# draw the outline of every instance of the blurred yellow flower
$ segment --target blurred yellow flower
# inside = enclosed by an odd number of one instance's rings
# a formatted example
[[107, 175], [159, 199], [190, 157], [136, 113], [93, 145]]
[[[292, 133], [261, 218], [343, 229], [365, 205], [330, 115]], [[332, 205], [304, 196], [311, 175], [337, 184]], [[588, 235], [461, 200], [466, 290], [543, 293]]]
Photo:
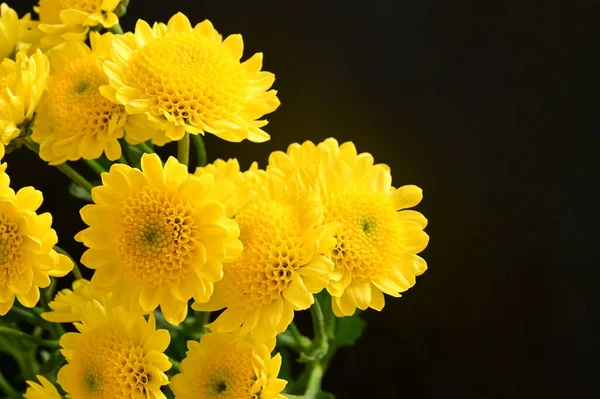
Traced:
[[106, 28], [110, 28], [120, 23], [115, 11], [121, 0], [39, 0], [39, 5], [33, 9], [39, 14], [40, 22], [38, 26], [40, 33], [40, 41], [42, 48], [46, 49], [66, 41], [84, 41], [91, 27], [100, 26]]
[[37, 375], [37, 379], [41, 382], [41, 385], [37, 383], [31, 381], [27, 381], [28, 387], [23, 397], [26, 399], [62, 399], [54, 385], [44, 377], [40, 375]]
[[373, 157], [367, 153], [358, 154], [353, 143], [349, 142], [340, 145], [332, 138], [316, 146], [311, 142], [291, 145], [286, 153], [280, 152], [271, 154], [267, 171], [286, 179], [296, 175], [303, 180], [302, 187], [315, 189], [325, 208], [324, 222], [339, 222], [343, 226], [337, 237], [337, 243], [331, 255], [336, 267], [327, 288], [333, 298], [332, 303], [334, 313], [338, 316], [352, 315], [356, 309], [372, 308], [380, 311], [384, 305], [384, 293], [397, 297], [415, 284], [415, 277], [423, 273], [427, 268], [426, 262], [417, 255], [428, 245], [428, 236], [423, 230], [428, 222], [421, 213], [406, 209], [416, 206], [422, 199], [422, 190], [415, 186], [404, 186], [397, 189], [391, 186], [391, 173], [386, 165], [374, 165]]
[[21, 134], [21, 129], [31, 122], [37, 105], [43, 93], [50, 67], [48, 58], [38, 50], [29, 58], [24, 51], [17, 52], [16, 61], [9, 59], [4, 59], [0, 65], [0, 160], [5, 155], [5, 148], [10, 142]]
[[72, 399], [105, 399], [130, 398], [165, 399], [164, 394], [160, 391], [161, 386], [168, 384], [168, 377], [163, 373], [172, 367], [167, 356], [163, 354], [170, 342], [170, 336], [167, 330], [157, 330], [154, 315], [150, 315], [147, 322], [143, 316], [127, 312], [121, 307], [103, 306], [96, 300], [86, 306], [81, 323], [74, 323], [79, 333], [65, 333], [60, 340], [61, 351], [68, 363], [59, 370], [57, 381]]
[[265, 142], [270, 136], [261, 129], [268, 121], [258, 119], [280, 106], [275, 90], [269, 90], [275, 79], [273, 74], [261, 71], [263, 54], [259, 53], [240, 64], [243, 48], [241, 35], [231, 35], [224, 40], [207, 19], [193, 27], [187, 17], [179, 12], [169, 20], [168, 24], [156, 23], [152, 28], [143, 19], [137, 22], [134, 37], [120, 36], [113, 41], [112, 59], [104, 62], [104, 69], [109, 78], [110, 86], [105, 93], [111, 99], [125, 106], [129, 114], [147, 114], [162, 124], [166, 131], [158, 135], [149, 133], [139, 139], [143, 141], [151, 138], [155, 144], [162, 145], [171, 140], [179, 140], [187, 132], [194, 134], [212, 133], [225, 140], [237, 142], [247, 139], [256, 142]]
[[18, 50], [30, 48], [28, 43], [30, 31], [35, 28], [35, 23], [31, 21], [30, 14], [27, 14], [20, 20], [16, 12], [5, 3], [0, 3], [0, 62], [6, 58], [13, 58]]
[[132, 133], [140, 129], [145, 132], [152, 132], [153, 126], [144, 115], [127, 116], [124, 106], [113, 103], [102, 95], [99, 89], [109, 81], [98, 65], [98, 60], [105, 58], [110, 50], [110, 44], [114, 35], [108, 33], [101, 35], [93, 31], [90, 36], [92, 49], [82, 42], [70, 41], [56, 47], [49, 52], [51, 70], [47, 93], [39, 104], [32, 139], [40, 144], [40, 157], [52, 165], [80, 159], [98, 159], [103, 153], [111, 160], [117, 160], [121, 155], [121, 147], [118, 140], [124, 136], [125, 132]]
[[53, 248], [58, 241], [56, 233], [51, 227], [52, 217], [49, 213], [37, 214], [36, 210], [41, 206], [43, 200], [42, 193], [31, 187], [22, 188], [16, 193], [9, 186], [10, 181], [9, 177], [5, 172], [7, 164], [1, 164], [0, 169], [0, 316], [4, 315], [10, 310], [16, 297], [24, 307], [34, 307], [38, 302], [40, 295], [39, 287], [48, 287], [51, 283], [49, 276], [61, 277], [69, 273], [73, 269], [73, 264], [69, 258], [56, 252]]
[[83, 315], [82, 312], [86, 305], [94, 300], [98, 300], [101, 302], [101, 295], [95, 292], [89, 281], [84, 279], [74, 280], [72, 290], [68, 289], [64, 289], [58, 292], [53, 300], [48, 304], [52, 311], [40, 314], [46, 320], [56, 323], [70, 323], [80, 321]]
[[203, 336], [200, 342], [188, 341], [188, 352], [180, 367], [181, 373], [173, 377], [171, 387], [177, 399], [285, 399], [280, 393], [285, 387], [288, 382], [277, 378], [282, 360], [281, 355], [270, 356], [274, 342], [268, 346], [263, 343], [254, 343], [231, 334], [222, 334], [210, 333]]
[[213, 293], [213, 283], [222, 279], [222, 262], [234, 260], [242, 251], [237, 223], [225, 216], [225, 205], [235, 188], [232, 182], [215, 180], [211, 174], [195, 177], [188, 174], [186, 167], [171, 157], [163, 167], [158, 156], [145, 154], [141, 161], [142, 171], [122, 164], [112, 165], [110, 172], [102, 175], [103, 185], [92, 189], [93, 205], [87, 205], [80, 212], [83, 220], [89, 227], [75, 237], [89, 248], [82, 257], [81, 263], [96, 270], [91, 283], [106, 292], [110, 291], [114, 302], [130, 306], [139, 304], [147, 314], [160, 305], [165, 318], [172, 324], [178, 324], [186, 317], [189, 298], [205, 303]]
[[240, 229], [240, 238], [244, 247], [242, 255], [233, 262], [224, 264], [224, 279], [216, 284], [214, 294], [206, 304], [195, 302], [192, 307], [198, 310], [212, 311], [227, 308], [209, 327], [213, 331], [224, 333], [234, 331], [241, 326], [240, 335], [251, 333], [256, 340], [267, 340], [284, 331], [291, 322], [295, 311], [309, 308], [314, 301], [313, 295], [325, 287], [333, 270], [333, 264], [328, 257], [336, 242], [334, 237], [338, 224], [334, 223], [320, 225], [323, 217], [323, 207], [312, 199], [297, 199], [295, 194], [298, 190], [291, 181], [276, 180], [267, 182], [267, 196], [259, 195], [257, 200], [240, 211], [234, 218]]

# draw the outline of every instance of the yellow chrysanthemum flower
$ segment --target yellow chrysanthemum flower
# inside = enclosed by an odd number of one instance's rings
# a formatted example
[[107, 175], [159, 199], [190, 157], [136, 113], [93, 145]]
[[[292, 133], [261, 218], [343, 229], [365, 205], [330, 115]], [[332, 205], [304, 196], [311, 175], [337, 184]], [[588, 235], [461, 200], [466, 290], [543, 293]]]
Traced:
[[159, 304], [165, 317], [171, 324], [179, 324], [187, 314], [189, 298], [206, 303], [213, 291], [213, 283], [222, 279], [222, 262], [234, 260], [242, 251], [237, 223], [225, 216], [225, 204], [235, 188], [232, 182], [215, 180], [211, 173], [197, 178], [188, 174], [186, 167], [171, 156], [163, 168], [159, 156], [144, 154], [141, 160], [142, 171], [122, 164], [113, 165], [109, 172], [102, 175], [103, 185], [92, 189], [94, 204], [86, 206], [80, 211], [83, 221], [90, 226], [75, 237], [88, 247], [81, 260], [83, 264], [96, 270], [91, 284], [112, 293], [113, 300], [131, 306], [139, 304], [145, 312], [152, 312]]
[[169, 20], [168, 24], [157, 23], [152, 28], [143, 20], [138, 20], [134, 37], [121, 36], [113, 41], [112, 60], [108, 60], [103, 64], [110, 81], [111, 98], [124, 105], [130, 114], [147, 114], [161, 123], [165, 129], [164, 134], [143, 137], [161, 145], [172, 140], [180, 140], [186, 131], [192, 134], [212, 133], [226, 140], [237, 142], [247, 139], [256, 142], [264, 142], [271, 137], [260, 128], [268, 123], [264, 120], [256, 120], [273, 111], [280, 105], [275, 90], [269, 90], [275, 79], [273, 74], [261, 71], [263, 54], [258, 53], [245, 62], [240, 63], [243, 47], [242, 36], [233, 34], [224, 40], [207, 19], [193, 27], [187, 17], [179, 12]]
[[41, 35], [40, 40], [42, 47], [46, 49], [66, 41], [81, 41], [85, 39], [91, 27], [100, 26], [109, 29], [120, 22], [115, 12], [121, 0], [40, 0], [38, 6], [33, 8], [39, 15], [40, 22], [38, 26]]
[[222, 334], [210, 333], [203, 336], [200, 342], [188, 341], [188, 352], [180, 367], [181, 373], [173, 377], [171, 384], [171, 388], [178, 399], [285, 399], [280, 393], [285, 387], [288, 382], [277, 378], [282, 360], [280, 353], [271, 358], [270, 353], [273, 349], [273, 345], [268, 346], [263, 343], [253, 343], [232, 334]]
[[284, 331], [291, 322], [295, 311], [309, 308], [314, 301], [313, 295], [325, 287], [333, 270], [333, 265], [328, 255], [335, 245], [334, 235], [338, 225], [334, 223], [320, 225], [323, 217], [322, 208], [318, 202], [309, 198], [297, 200], [296, 195], [297, 190], [292, 181], [274, 180], [267, 182], [266, 196], [259, 195], [257, 201], [247, 206], [236, 214], [234, 220], [238, 223], [244, 250], [241, 256], [233, 262], [225, 264], [223, 280], [216, 284], [214, 293], [206, 305], [196, 302], [192, 305], [193, 309], [211, 311], [227, 308], [209, 327], [212, 331], [223, 333], [234, 331], [241, 326], [240, 335], [251, 333], [256, 340], [268, 339]]
[[45, 320], [56, 323], [70, 323], [80, 321], [82, 318], [85, 306], [95, 300], [101, 301], [102, 296], [97, 293], [86, 279], [81, 279], [73, 281], [72, 290], [68, 289], [64, 289], [58, 292], [53, 300], [48, 305], [53, 311], [40, 314]]
[[333, 299], [332, 304], [334, 313], [338, 316], [352, 315], [357, 307], [364, 310], [369, 307], [380, 311], [384, 305], [384, 293], [397, 297], [415, 284], [415, 277], [423, 273], [427, 267], [426, 262], [416, 254], [420, 252], [427, 246], [429, 236], [423, 231], [428, 221], [418, 212], [406, 209], [416, 206], [422, 199], [422, 190], [415, 186], [404, 186], [397, 189], [391, 186], [391, 175], [386, 165], [374, 165], [373, 158], [369, 153], [358, 154], [354, 145], [350, 142], [339, 145], [334, 139], [329, 139], [317, 146], [310, 142], [290, 145], [287, 153], [277, 152], [269, 158], [268, 172], [284, 177], [296, 175], [303, 179], [303, 187], [316, 189], [326, 209], [324, 222], [338, 222], [342, 225], [332, 257], [335, 264], [335, 270], [327, 288]]
[[165, 399], [164, 394], [160, 391], [161, 386], [168, 384], [168, 377], [163, 373], [172, 367], [167, 356], [163, 354], [170, 342], [170, 336], [167, 330], [156, 330], [156, 322], [152, 313], [147, 322], [143, 316], [127, 312], [120, 306], [116, 307], [110, 306], [103, 307], [99, 302], [95, 301], [86, 306], [81, 323], [74, 323], [79, 333], [67, 333], [60, 338], [61, 351], [68, 363], [59, 370], [57, 381], [71, 399], [111, 399], [126, 398]]
[[22, 188], [16, 193], [9, 186], [10, 181], [9, 177], [5, 172], [7, 164], [1, 164], [0, 169], [0, 316], [4, 315], [10, 310], [16, 297], [23, 306], [33, 307], [37, 304], [40, 294], [39, 287], [45, 288], [50, 285], [50, 276], [61, 277], [69, 273], [73, 269], [73, 264], [69, 258], [56, 252], [53, 248], [58, 241], [56, 233], [51, 227], [52, 217], [49, 213], [37, 214], [36, 210], [41, 206], [43, 200], [42, 193], [31, 187]]
[[43, 376], [37, 374], [37, 378], [41, 383], [41, 385], [32, 381], [27, 381], [28, 387], [23, 397], [26, 399], [62, 399], [55, 386]]
[[196, 169], [195, 176], [200, 176], [206, 173], [214, 174], [216, 180], [228, 181], [234, 184], [236, 188], [229, 201], [226, 205], [226, 216], [233, 217], [251, 201], [256, 198], [257, 192], [261, 189], [260, 185], [266, 185], [266, 179], [265, 172], [258, 169], [257, 163], [253, 163], [248, 171], [242, 172], [237, 159], [230, 159], [226, 161], [218, 159], [213, 163]]
[[37, 105], [43, 93], [50, 67], [48, 58], [39, 51], [29, 57], [21, 50], [16, 57], [16, 61], [9, 59], [4, 59], [0, 65], [0, 160], [5, 155], [5, 146], [9, 145], [11, 140], [21, 135], [21, 128], [31, 122]]
[[127, 115], [124, 106], [111, 102], [101, 94], [100, 88], [109, 82], [107, 77], [98, 66], [98, 61], [106, 56], [110, 49], [110, 43], [114, 35], [107, 33], [103, 35], [94, 32], [90, 35], [92, 48], [81, 42], [66, 42], [50, 51], [49, 56], [52, 68], [49, 80], [47, 92], [39, 105], [32, 139], [40, 144], [40, 157], [52, 165], [60, 164], [68, 160], [73, 161], [80, 159], [98, 159], [104, 152], [109, 160], [117, 160], [121, 155], [121, 147], [118, 139], [122, 138], [126, 132], [131, 133], [140, 130], [144, 132], [152, 132], [154, 128], [145, 115]]
[[29, 41], [29, 31], [34, 28], [35, 24], [30, 20], [30, 14], [26, 14], [21, 20], [15, 10], [11, 9], [5, 2], [0, 5], [0, 61], [6, 58], [12, 58], [19, 50], [28, 48], [30, 46], [24, 42]]

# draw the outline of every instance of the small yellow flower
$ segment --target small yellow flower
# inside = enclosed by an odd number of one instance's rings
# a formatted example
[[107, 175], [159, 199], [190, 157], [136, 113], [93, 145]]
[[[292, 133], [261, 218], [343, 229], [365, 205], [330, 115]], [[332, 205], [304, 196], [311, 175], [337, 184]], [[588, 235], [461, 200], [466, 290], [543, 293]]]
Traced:
[[103, 306], [96, 300], [86, 306], [81, 323], [74, 323], [79, 333], [67, 333], [60, 338], [61, 351], [68, 363], [59, 370], [57, 381], [72, 399], [106, 399], [129, 398], [165, 399], [164, 394], [160, 391], [161, 386], [168, 384], [168, 377], [164, 374], [171, 366], [167, 356], [163, 354], [171, 341], [167, 330], [156, 330], [156, 322], [152, 313], [147, 322], [143, 316], [127, 312], [121, 307]]
[[88, 280], [82, 279], [73, 281], [72, 290], [68, 289], [64, 289], [58, 292], [53, 300], [48, 304], [52, 311], [40, 314], [45, 320], [56, 323], [70, 323], [80, 321], [83, 315], [83, 310], [87, 304], [95, 300], [101, 301], [101, 295], [94, 291]]
[[324, 211], [318, 202], [309, 198], [298, 200], [295, 195], [297, 190], [292, 181], [275, 180], [267, 182], [266, 196], [259, 195], [256, 201], [238, 212], [234, 219], [238, 223], [244, 250], [241, 256], [233, 262], [224, 264], [224, 279], [216, 284], [214, 294], [206, 304], [196, 302], [192, 305], [193, 309], [211, 311], [227, 308], [209, 327], [213, 331], [224, 333], [236, 330], [241, 326], [240, 335], [251, 333], [256, 340], [268, 339], [284, 331], [291, 322], [295, 311], [309, 308], [314, 301], [313, 294], [322, 290], [326, 285], [334, 267], [328, 256], [335, 244], [334, 234], [338, 226], [334, 223], [319, 225], [322, 221]]
[[121, 147], [118, 140], [128, 133], [141, 129], [144, 133], [154, 131], [147, 117], [143, 115], [128, 116], [124, 106], [113, 103], [101, 94], [100, 87], [108, 83], [108, 79], [97, 63], [108, 55], [113, 34], [107, 33], [103, 35], [94, 32], [90, 35], [92, 48], [81, 42], [66, 42], [50, 51], [51, 72], [47, 92], [38, 106], [36, 121], [32, 138], [40, 145], [40, 157], [52, 165], [60, 164], [68, 160], [73, 161], [80, 159], [98, 159], [104, 152], [109, 160], [117, 160], [121, 155]]
[[38, 27], [41, 32], [41, 37], [40, 39], [42, 47], [46, 49], [66, 41], [81, 41], [85, 39], [91, 27], [101, 26], [105, 28], [110, 28], [119, 23], [119, 19], [115, 13], [115, 9], [119, 6], [120, 0], [40, 0], [38, 6], [33, 8], [39, 15], [40, 22]]
[[188, 174], [186, 167], [171, 157], [163, 167], [158, 156], [145, 154], [141, 161], [142, 171], [122, 164], [112, 166], [110, 172], [102, 175], [103, 185], [92, 189], [94, 204], [85, 206], [80, 212], [83, 220], [89, 227], [75, 237], [89, 248], [82, 257], [81, 263], [96, 270], [91, 283], [103, 291], [111, 291], [112, 299], [121, 304], [139, 304], [147, 314], [160, 305], [166, 319], [173, 324], [179, 324], [187, 314], [189, 298], [206, 303], [213, 291], [213, 283], [222, 279], [222, 262], [235, 259], [242, 251], [237, 223], [225, 216], [225, 205], [235, 188], [232, 182], [215, 180], [211, 173], [197, 178]]
[[354, 145], [350, 142], [339, 145], [334, 139], [329, 139], [317, 146], [310, 142], [290, 145], [287, 153], [277, 152], [270, 156], [268, 172], [283, 177], [298, 176], [303, 179], [303, 187], [316, 189], [325, 208], [324, 222], [339, 222], [343, 226], [337, 237], [337, 243], [331, 257], [335, 264], [335, 269], [327, 288], [333, 298], [332, 305], [334, 313], [338, 316], [352, 315], [357, 307], [364, 310], [369, 307], [380, 311], [384, 305], [384, 293], [397, 297], [415, 284], [415, 277], [423, 273], [427, 268], [426, 262], [416, 254], [420, 252], [427, 246], [429, 236], [423, 231], [428, 221], [418, 212], [406, 209], [416, 206], [422, 198], [422, 190], [415, 186], [404, 186], [397, 189], [391, 186], [391, 175], [386, 165], [374, 165], [373, 157], [367, 153], [358, 154]]
[[9, 145], [11, 140], [21, 135], [21, 128], [31, 122], [37, 105], [43, 93], [50, 67], [48, 58], [38, 50], [32, 56], [28, 57], [23, 50], [16, 55], [16, 61], [9, 59], [4, 59], [0, 65], [0, 160], [5, 155], [5, 146]]
[[9, 177], [5, 172], [7, 164], [1, 164], [0, 169], [0, 316], [4, 315], [10, 310], [16, 297], [23, 306], [33, 307], [37, 304], [40, 294], [39, 287], [43, 288], [50, 285], [50, 276], [61, 277], [69, 273], [73, 269], [73, 264], [69, 258], [55, 252], [53, 248], [57, 241], [57, 234], [51, 227], [52, 217], [49, 213], [37, 214], [36, 210], [41, 206], [43, 200], [42, 193], [31, 187], [25, 187], [15, 193], [9, 186], [10, 181]]
[[181, 373], [173, 377], [171, 387], [177, 399], [285, 399], [280, 393], [285, 387], [288, 382], [277, 378], [282, 360], [280, 353], [271, 358], [270, 353], [273, 349], [273, 344], [268, 346], [262, 343], [254, 343], [231, 334], [222, 334], [210, 333], [203, 336], [200, 342], [188, 341], [188, 350], [186, 358], [181, 363]]
[[23, 397], [26, 399], [62, 399], [55, 386], [43, 376], [37, 374], [37, 378], [41, 383], [41, 385], [32, 381], [27, 381], [28, 387]]
[[212, 133], [225, 140], [237, 142], [247, 139], [254, 142], [265, 142], [270, 136], [261, 129], [268, 121], [258, 119], [280, 106], [275, 90], [269, 90], [275, 79], [273, 74], [261, 71], [263, 54], [259, 53], [240, 64], [243, 48], [241, 35], [231, 35], [224, 40], [207, 19], [193, 27], [187, 17], [179, 12], [169, 20], [168, 25], [157, 23], [152, 28], [143, 20], [138, 21], [134, 37], [122, 36], [113, 41], [112, 59], [103, 64], [110, 81], [111, 98], [124, 105], [130, 114], [146, 114], [154, 118], [164, 126], [165, 132], [159, 135], [146, 135], [145, 140], [152, 138], [153, 142], [160, 145], [172, 140], [178, 140], [187, 132], [194, 134]]

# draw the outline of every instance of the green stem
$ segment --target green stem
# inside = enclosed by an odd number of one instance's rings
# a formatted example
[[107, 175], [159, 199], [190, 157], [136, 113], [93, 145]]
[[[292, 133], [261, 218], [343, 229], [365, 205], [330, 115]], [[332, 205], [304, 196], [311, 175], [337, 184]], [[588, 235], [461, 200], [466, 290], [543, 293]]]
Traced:
[[188, 167], [189, 163], [190, 138], [190, 135], [187, 131], [182, 138], [177, 143], [177, 157], [180, 163]]
[[144, 142], [136, 145], [143, 151], [143, 152], [151, 154], [155, 152], [149, 145]]
[[300, 332], [294, 322], [292, 320], [292, 322], [289, 327], [291, 333], [295, 341], [299, 348], [303, 349], [301, 350], [307, 350], [310, 345], [310, 344], [307, 340]]
[[202, 312], [201, 322], [200, 326], [204, 328], [206, 325], [210, 323], [211, 312]]
[[84, 159], [83, 161], [96, 173], [99, 175], [100, 175], [106, 171], [99, 162], [98, 162], [94, 160], [90, 160]]
[[57, 246], [54, 246], [55, 251], [66, 256], [70, 258], [73, 263], [74, 266], [72, 272], [76, 280], [77, 279], [82, 279], [83, 277], [81, 272], [76, 261], [63, 249]]
[[306, 391], [305, 392], [304, 397], [307, 399], [316, 399], [318, 394], [321, 390], [321, 384], [324, 373], [324, 369], [320, 362], [315, 362], [311, 364], [311, 369]]
[[197, 158], [197, 165], [200, 166], [205, 166], [207, 163], [207, 153], [204, 141], [201, 135], [191, 135], [191, 139], [193, 143], [196, 150]]
[[[67, 164], [63, 163], [64, 164], [55, 165], [59, 170], [73, 181], [89, 192], [90, 192], [94, 186], [82, 176]], [[29, 149], [37, 154], [39, 153], [39, 145], [29, 138], [26, 138], [24, 141], [25, 146]]]
[[56, 291], [57, 282], [57, 278], [53, 277], [51, 277], [51, 284], [45, 289], [46, 299], [47, 303], [51, 302], [54, 297], [55, 289]]
[[38, 338], [18, 330], [3, 326], [0, 326], [0, 334], [8, 335], [23, 339], [28, 340], [39, 345], [54, 349], [59, 349], [60, 347], [58, 340], [49, 340]]
[[312, 353], [317, 359], [323, 358], [327, 353], [329, 348], [324, 317], [319, 301], [315, 298], [313, 305], [310, 308], [312, 318], [314, 334]]
[[122, 154], [118, 160], [118, 163], [126, 164], [127, 165], [128, 163], [126, 158], [124, 154], [122, 152]]
[[4, 392], [7, 396], [8, 397], [16, 397], [19, 395], [17, 391], [13, 388], [9, 381], [5, 378], [1, 371], [0, 372], [0, 390]]
[[123, 34], [123, 30], [120, 24], [117, 23], [117, 24], [107, 30], [115, 34]]
[[74, 182], [89, 192], [94, 188], [94, 185], [87, 180], [67, 164], [63, 163], [64, 164], [55, 165], [57, 169], [58, 169], [64, 174], [68, 177]]

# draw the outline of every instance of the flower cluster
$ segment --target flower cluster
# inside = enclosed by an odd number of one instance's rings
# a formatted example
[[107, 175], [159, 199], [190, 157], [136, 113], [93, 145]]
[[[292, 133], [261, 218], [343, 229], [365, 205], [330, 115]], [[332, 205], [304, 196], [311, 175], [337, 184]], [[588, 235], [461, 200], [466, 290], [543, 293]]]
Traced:
[[[72, 179], [71, 194], [88, 202], [78, 212], [87, 227], [73, 237], [86, 248], [79, 262], [90, 270], [84, 278], [78, 267], [57, 244], [50, 213], [37, 214], [43, 195], [30, 186], [14, 192], [3, 163], [0, 167], [0, 316], [10, 312], [29, 321], [43, 319], [53, 341], [30, 335], [26, 340], [37, 347], [63, 348], [50, 357], [37, 382], [29, 381], [25, 399], [165, 398], [167, 384], [176, 398], [278, 399], [297, 391], [320, 392], [320, 374], [290, 383], [278, 377], [283, 359], [274, 349], [289, 344], [308, 363], [307, 374], [326, 366], [336, 346], [326, 346], [334, 331], [325, 332], [323, 311], [335, 318], [356, 317], [357, 310], [383, 310], [386, 294], [395, 298], [415, 284], [415, 278], [428, 268], [419, 254], [428, 244], [425, 216], [411, 209], [422, 200], [422, 191], [414, 185], [392, 187], [391, 169], [366, 153], [359, 153], [353, 143], [329, 138], [320, 143], [306, 142], [272, 153], [264, 170], [254, 163], [244, 171], [235, 158], [204, 164], [202, 135], [209, 133], [229, 142], [267, 142], [264, 116], [279, 107], [273, 73], [262, 71], [261, 52], [243, 61], [243, 40], [238, 34], [223, 38], [208, 20], [194, 25], [180, 12], [165, 23], [138, 21], [133, 32], [122, 33], [118, 20], [127, 8], [128, 0], [40, 0], [35, 10], [40, 18], [20, 17], [4, 3], [0, 9], [0, 158], [24, 145]], [[315, 341], [301, 335], [293, 323], [296, 312], [310, 309], [315, 316]], [[67, 164], [82, 159], [99, 175], [95, 186]], [[177, 156], [163, 160], [155, 151], [171, 142], [177, 142]], [[76, 279], [53, 296], [56, 280], [72, 271]], [[190, 174], [189, 155], [190, 141], [198, 148], [197, 168]], [[0, 333], [23, 334], [16, 324], [4, 327], [0, 318]], [[66, 334], [60, 323], [74, 323]]]

